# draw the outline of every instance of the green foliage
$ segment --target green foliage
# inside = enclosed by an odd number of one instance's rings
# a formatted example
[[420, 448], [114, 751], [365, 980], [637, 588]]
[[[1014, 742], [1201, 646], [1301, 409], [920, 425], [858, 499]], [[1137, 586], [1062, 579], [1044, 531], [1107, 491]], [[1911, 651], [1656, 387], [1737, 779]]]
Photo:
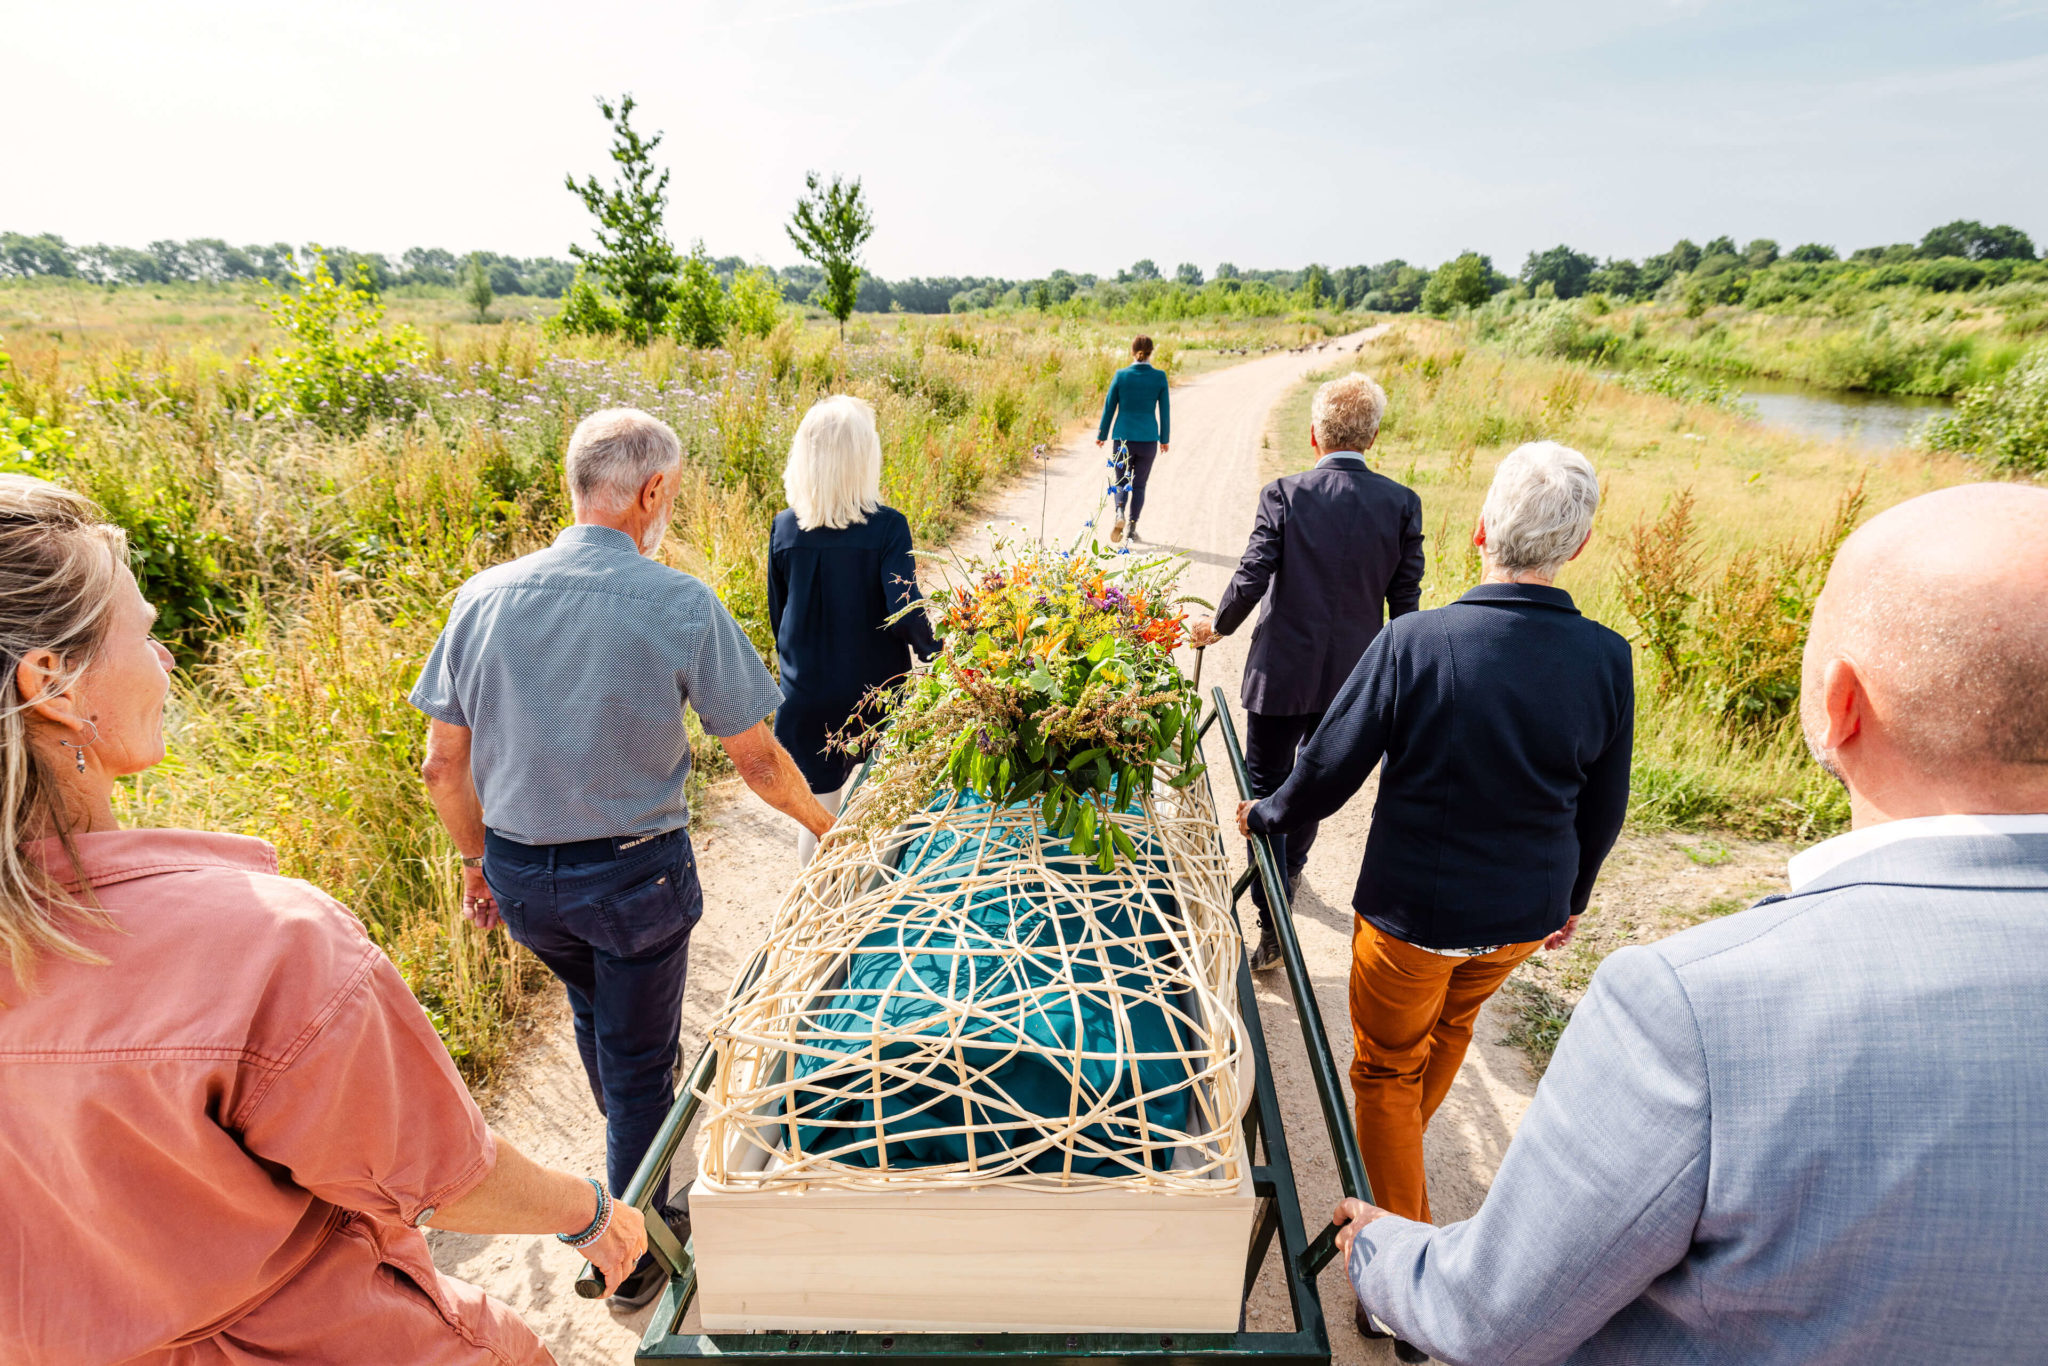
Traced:
[[1720, 407], [1732, 411], [1754, 413], [1739, 398], [1726, 379], [1713, 376], [1700, 377], [1690, 374], [1672, 361], [1664, 361], [1651, 370], [1627, 372], [1620, 377], [1620, 383], [1631, 391], [1660, 394], [1682, 403]]
[[39, 417], [18, 394], [12, 376], [12, 359], [6, 352], [0, 352], [0, 473], [19, 473], [44, 477], [71, 454], [74, 435], [70, 430], [56, 426]]
[[477, 323], [489, 321], [487, 311], [494, 298], [494, 294], [489, 271], [479, 254], [474, 254], [470, 257], [466, 298], [475, 311]]
[[1655, 520], [1633, 526], [1625, 545], [1621, 587], [1622, 602], [1635, 623], [1661, 694], [1690, 693], [1707, 713], [1735, 728], [1762, 729], [1786, 720], [1797, 706], [1804, 646], [1813, 606], [1835, 552], [1859, 520], [1868, 499], [1861, 478], [1841, 498], [1828, 524], [1815, 541], [1738, 551], [1712, 576], [1704, 571], [1690, 491], [1681, 491]]
[[1301, 288], [1302, 301], [1306, 307], [1313, 308], [1320, 306], [1330, 294], [1329, 274], [1325, 268], [1317, 264], [1312, 264], [1306, 270]]
[[425, 342], [407, 325], [383, 331], [384, 309], [368, 287], [367, 272], [359, 265], [353, 286], [339, 284], [329, 270], [325, 253], [315, 246], [310, 267], [291, 273], [295, 288], [275, 290], [268, 308], [275, 323], [291, 340], [263, 363], [271, 389], [270, 402], [303, 416], [324, 429], [339, 432], [360, 431], [377, 419], [408, 416], [417, 406], [417, 366], [426, 354]]
[[542, 327], [551, 340], [571, 336], [614, 336], [626, 331], [625, 317], [615, 302], [607, 297], [579, 265], [571, 285], [564, 294], [561, 308], [546, 320]]
[[1952, 414], [1930, 424], [1920, 439], [1931, 448], [1969, 453], [2001, 473], [2031, 475], [2048, 472], [2048, 347], [2039, 348], [2000, 378], [1965, 391]]
[[1553, 285], [1556, 298], [1569, 299], [1585, 293], [1598, 265], [1593, 257], [1562, 244], [1540, 253], [1530, 252], [1520, 274], [1521, 281], [1533, 290], [1546, 283]]
[[1433, 273], [1421, 295], [1422, 310], [1443, 317], [1455, 307], [1476, 308], [1492, 295], [1491, 266], [1486, 256], [1473, 252], [1465, 252]]
[[715, 348], [723, 343], [730, 321], [730, 303], [701, 242], [697, 241], [682, 266], [667, 321], [668, 329], [680, 342], [701, 349]]
[[1924, 237], [1914, 253], [1923, 258], [1959, 257], [1974, 260], [2002, 259], [2030, 261], [2036, 258], [2033, 243], [2026, 233], [2009, 225], [1990, 227], [1972, 220], [1958, 220], [1930, 230]]
[[68, 480], [96, 500], [108, 516], [127, 531], [131, 564], [144, 598], [159, 610], [155, 632], [188, 667], [202, 657], [207, 641], [242, 612], [229, 576], [229, 562], [237, 547], [219, 527], [208, 525], [206, 494], [186, 470], [154, 464], [124, 470], [98, 465], [75, 468]]
[[738, 272], [733, 279], [729, 295], [729, 314], [731, 330], [740, 337], [764, 338], [774, 331], [783, 316], [782, 295], [771, 271], [757, 267]]
[[613, 132], [612, 158], [619, 171], [613, 187], [605, 188], [591, 175], [579, 186], [572, 174], [565, 183], [596, 219], [597, 250], [572, 245], [571, 253], [603, 281], [621, 302], [617, 310], [623, 332], [634, 343], [643, 343], [666, 327], [681, 264], [664, 228], [669, 171], [656, 169], [652, 157], [664, 135], [643, 138], [629, 123], [635, 100], [627, 93], [615, 105], [599, 97], [597, 104]]
[[859, 252], [874, 230], [872, 213], [865, 201], [859, 178], [848, 181], [836, 175], [825, 185], [816, 171], [806, 174], [806, 194], [799, 200], [786, 230], [791, 241], [801, 253], [824, 271], [825, 279], [817, 300], [839, 323], [843, 337], [845, 322], [853, 310], [861, 274]]

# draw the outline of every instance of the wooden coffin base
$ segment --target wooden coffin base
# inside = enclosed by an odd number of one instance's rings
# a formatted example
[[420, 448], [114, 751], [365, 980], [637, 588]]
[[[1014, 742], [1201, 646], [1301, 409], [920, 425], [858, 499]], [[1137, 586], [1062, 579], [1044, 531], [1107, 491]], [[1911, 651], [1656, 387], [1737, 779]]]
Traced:
[[1235, 1332], [1238, 1326], [1255, 1201], [1248, 1178], [1233, 1192], [1209, 1197], [1098, 1190], [1035, 1192], [998, 1187], [894, 1192], [715, 1190], [698, 1181], [689, 1196], [704, 1331], [803, 1330], [900, 1331]]

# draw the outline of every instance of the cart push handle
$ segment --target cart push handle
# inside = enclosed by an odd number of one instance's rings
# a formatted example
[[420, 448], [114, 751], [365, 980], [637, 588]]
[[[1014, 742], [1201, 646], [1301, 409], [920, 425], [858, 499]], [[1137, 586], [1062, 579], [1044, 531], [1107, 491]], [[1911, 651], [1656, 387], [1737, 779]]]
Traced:
[[[1337, 1160], [1340, 1183], [1345, 1195], [1371, 1202], [1371, 1190], [1325, 1028], [1293, 924], [1284, 876], [1267, 835], [1256, 832], [1249, 838], [1258, 876], [1262, 878], [1272, 914], [1268, 917], [1280, 940], [1282, 957], [1293, 995], [1331, 1147]], [[1252, 800], [1248, 772], [1223, 688], [1212, 687], [1215, 709], [1212, 715], [1219, 725], [1237, 789], [1243, 800]], [[1336, 1253], [1336, 1226], [1327, 1224], [1303, 1253], [1304, 1273], [1313, 1277]]]

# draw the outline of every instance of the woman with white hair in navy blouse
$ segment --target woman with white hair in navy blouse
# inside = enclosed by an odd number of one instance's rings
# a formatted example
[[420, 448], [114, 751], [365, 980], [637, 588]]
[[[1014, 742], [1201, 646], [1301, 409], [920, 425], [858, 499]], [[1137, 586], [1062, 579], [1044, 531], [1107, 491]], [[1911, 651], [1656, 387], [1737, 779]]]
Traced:
[[[782, 703], [773, 722], [775, 735], [794, 758], [817, 798], [835, 814], [855, 760], [827, 743], [856, 716], [868, 691], [901, 677], [918, 658], [934, 655], [938, 646], [922, 609], [897, 616], [919, 599], [908, 519], [880, 501], [881, 448], [872, 406], [858, 397], [837, 394], [814, 405], [798, 427], [783, 474], [789, 506], [773, 519], [768, 570], [768, 606], [780, 664]], [[799, 834], [799, 860], [807, 864], [817, 848], [814, 836]]]

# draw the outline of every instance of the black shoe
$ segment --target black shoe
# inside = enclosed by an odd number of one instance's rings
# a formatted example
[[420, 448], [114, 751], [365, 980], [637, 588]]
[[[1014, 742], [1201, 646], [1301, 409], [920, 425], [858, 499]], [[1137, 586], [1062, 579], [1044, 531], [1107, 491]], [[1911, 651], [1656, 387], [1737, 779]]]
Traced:
[[1256, 947], [1250, 956], [1249, 967], [1254, 972], [1260, 972], [1272, 969], [1280, 963], [1281, 955], [1277, 936], [1270, 931], [1262, 930]]
[[1426, 1363], [1432, 1361], [1431, 1357], [1420, 1349], [1405, 1341], [1396, 1338], [1394, 1342], [1394, 1352], [1397, 1360], [1404, 1363]]

